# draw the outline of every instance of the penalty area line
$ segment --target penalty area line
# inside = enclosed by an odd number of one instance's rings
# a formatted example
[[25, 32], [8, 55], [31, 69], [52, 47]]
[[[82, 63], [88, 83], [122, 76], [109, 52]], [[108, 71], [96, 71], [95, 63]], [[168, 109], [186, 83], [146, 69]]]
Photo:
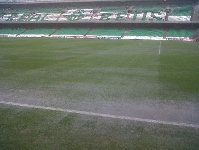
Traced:
[[41, 106], [33, 105], [18, 103], [10, 102], [0, 101], [0, 104], [2, 104], [16, 106], [24, 107], [29, 108], [33, 108], [47, 110], [57, 111], [70, 113], [74, 113], [84, 115], [100, 117], [110, 118], [117, 119], [126, 120], [142, 122], [151, 123], [159, 124], [170, 125], [185, 127], [199, 128], [199, 125], [193, 124], [183, 123], [173, 122], [157, 120], [147, 119], [132, 117], [123, 116], [107, 114], [97, 113], [92, 112], [82, 111], [67, 109], [58, 108], [50, 107]]

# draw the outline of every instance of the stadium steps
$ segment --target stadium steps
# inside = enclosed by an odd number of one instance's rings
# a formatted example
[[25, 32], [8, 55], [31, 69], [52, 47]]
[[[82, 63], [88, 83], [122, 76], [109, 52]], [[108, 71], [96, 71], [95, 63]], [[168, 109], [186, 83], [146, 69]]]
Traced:
[[199, 37], [199, 29], [198, 29], [188, 38], [193, 39], [198, 39]]
[[[94, 19], [92, 18], [95, 17], [96, 13], [93, 12], [92, 17], [91, 15], [90, 21]], [[97, 10], [99, 13], [101, 9], [98, 7]]]
[[127, 15], [126, 20], [129, 21], [131, 19], [129, 18], [130, 14], [128, 12]]
[[56, 20], [57, 22], [60, 18], [61, 16], [62, 18], [62, 14], [66, 12], [61, 12], [59, 16]]
[[88, 31], [84, 36], [88, 35], [91, 31], [92, 32], [93, 29], [92, 28], [88, 30]]
[[26, 29], [20, 33], [17, 34], [16, 37], [20, 35], [21, 34], [22, 34], [28, 30]]
[[164, 30], [163, 38], [165, 39], [167, 36], [168, 30]]
[[126, 34], [126, 32], [127, 34], [130, 29], [125, 29], [125, 30], [121, 37], [124, 37]]
[[91, 21], [95, 15], [94, 13], [93, 13], [89, 21]]
[[31, 20], [30, 19], [32, 16], [30, 14], [29, 16], [25, 21]]
[[49, 36], [53, 35], [53, 34], [59, 30], [60, 29], [56, 29], [50, 34], [49, 35]]

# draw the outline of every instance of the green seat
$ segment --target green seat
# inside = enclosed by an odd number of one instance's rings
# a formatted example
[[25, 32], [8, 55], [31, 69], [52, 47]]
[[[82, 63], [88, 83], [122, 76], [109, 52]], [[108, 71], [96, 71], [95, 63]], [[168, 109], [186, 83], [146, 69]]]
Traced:
[[195, 31], [196, 30], [190, 29], [186, 30], [182, 29], [178, 30], [169, 30], [167, 34], [167, 37], [188, 37], [192, 35]]
[[54, 31], [54, 29], [31, 29], [33, 30], [30, 29], [26, 31], [22, 34], [47, 34], [48, 35], [53, 33]]
[[55, 32], [54, 34], [57, 35], [85, 35], [88, 31], [88, 29], [78, 29], [72, 28], [69, 28], [65, 29], [61, 29]]
[[163, 37], [164, 31], [163, 30], [155, 29], [131, 29], [133, 30], [129, 30], [126, 34], [126, 36], [152, 36]]
[[41, 8], [37, 11], [40, 13], [61, 13], [62, 9], [63, 8]]
[[137, 12], [157, 12], [164, 11], [162, 10], [166, 7], [162, 5], [163, 6], [159, 5], [151, 5], [153, 6], [149, 5], [151, 6], [143, 5], [145, 6], [141, 5], [137, 5], [133, 7], [135, 8]]
[[92, 30], [89, 34], [90, 35], [94, 35], [103, 36], [107, 35], [108, 36], [122, 36], [124, 32], [124, 29], [96, 29]]
[[168, 15], [173, 16], [190, 16], [191, 15], [192, 7], [191, 5], [186, 5], [184, 6], [176, 6], [172, 7], [172, 9], [173, 11]]
[[19, 34], [25, 31], [25, 29], [12, 29], [6, 28], [4, 29], [0, 29], [0, 34]]
[[119, 13], [126, 12], [126, 7], [122, 6], [118, 7], [103, 7], [101, 8], [101, 12], [115, 12]]

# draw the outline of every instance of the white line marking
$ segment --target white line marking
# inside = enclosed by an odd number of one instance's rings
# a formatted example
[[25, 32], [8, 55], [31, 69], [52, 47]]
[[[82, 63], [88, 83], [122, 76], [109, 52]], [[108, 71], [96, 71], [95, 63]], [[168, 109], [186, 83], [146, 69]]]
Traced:
[[0, 104], [3, 104], [17, 106], [30, 108], [34, 108], [47, 110], [51, 110], [63, 112], [73, 113], [85, 115], [101, 117], [111, 118], [118, 119], [128, 120], [135, 121], [151, 123], [162, 124], [167, 125], [171, 125], [185, 127], [199, 128], [199, 125], [194, 124], [182, 123], [173, 122], [165, 121], [155, 120], [139, 118], [123, 116], [114, 115], [98, 113], [82, 111], [67, 109], [58, 108], [50, 107], [39, 106], [33, 105], [25, 104], [10, 102], [0, 101]]
[[159, 47], [159, 56], [161, 52], [161, 42], [160, 40]]

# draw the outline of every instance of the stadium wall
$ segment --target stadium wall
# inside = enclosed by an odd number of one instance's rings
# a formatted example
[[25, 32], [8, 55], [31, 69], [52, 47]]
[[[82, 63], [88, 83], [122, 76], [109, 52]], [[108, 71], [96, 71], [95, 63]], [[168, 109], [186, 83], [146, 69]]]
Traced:
[[91, 22], [85, 21], [77, 21], [75, 22], [32, 22], [4, 22], [0, 23], [0, 28], [29, 28], [27, 29], [34, 28], [71, 28], [69, 27], [76, 28], [157, 28], [155, 29], [160, 28], [171, 29], [169, 28], [176, 29], [186, 28], [189, 29], [189, 28], [198, 29], [199, 27], [199, 23], [197, 22], [164, 22], [160, 21], [152, 22], [141, 22], [135, 21], [137, 22], [119, 21], [102, 21], [98, 22], [90, 21]]

